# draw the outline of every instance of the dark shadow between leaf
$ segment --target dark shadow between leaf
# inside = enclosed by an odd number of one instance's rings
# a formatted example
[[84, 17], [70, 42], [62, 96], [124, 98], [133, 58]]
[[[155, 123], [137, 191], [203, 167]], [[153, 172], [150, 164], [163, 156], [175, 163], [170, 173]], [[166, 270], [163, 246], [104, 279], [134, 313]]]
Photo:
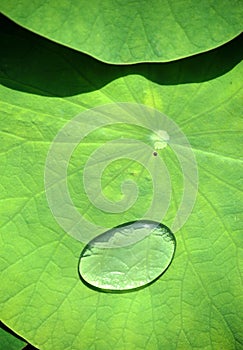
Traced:
[[38, 349], [34, 347], [30, 344], [28, 344], [21, 350], [38, 350]]
[[103, 63], [87, 55], [50, 41], [19, 26], [1, 14], [0, 20], [2, 28], [0, 38], [1, 51], [0, 64], [0, 83], [9, 88], [29, 93], [47, 96], [65, 97], [98, 90], [115, 79], [129, 75], [141, 75], [158, 84], [165, 85], [173, 85], [191, 83], [198, 83], [210, 80], [222, 75], [229, 71], [242, 60], [243, 54], [241, 48], [243, 44], [243, 35], [216, 49], [191, 57], [167, 63], [145, 63], [129, 65], [112, 65]]

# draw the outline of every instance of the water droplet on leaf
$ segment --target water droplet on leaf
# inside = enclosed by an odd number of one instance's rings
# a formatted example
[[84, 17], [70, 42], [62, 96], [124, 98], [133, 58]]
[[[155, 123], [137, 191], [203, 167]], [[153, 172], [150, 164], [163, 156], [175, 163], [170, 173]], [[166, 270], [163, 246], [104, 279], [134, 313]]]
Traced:
[[92, 240], [86, 245], [81, 254], [79, 265], [80, 276], [85, 283], [91, 287], [109, 291], [122, 291], [134, 289], [144, 286], [151, 283], [163, 274], [170, 264], [174, 255], [176, 242], [173, 234], [165, 225], [152, 221], [144, 220], [132, 222], [111, 229]]
[[153, 143], [153, 148], [157, 150], [165, 148], [167, 146], [167, 142], [168, 144], [170, 138], [168, 134], [165, 130], [158, 130], [156, 133], [151, 135], [151, 140]]

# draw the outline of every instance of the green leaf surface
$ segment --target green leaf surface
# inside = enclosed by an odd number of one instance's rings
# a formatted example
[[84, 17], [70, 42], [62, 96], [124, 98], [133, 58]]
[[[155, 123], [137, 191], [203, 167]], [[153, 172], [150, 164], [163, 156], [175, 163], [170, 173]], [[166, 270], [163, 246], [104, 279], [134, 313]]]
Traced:
[[26, 344], [25, 342], [19, 339], [12, 334], [5, 330], [1, 327], [0, 330], [0, 349], [3, 350], [18, 350], [23, 349]]
[[138, 0], [125, 2], [120, 0], [91, 1], [79, 0], [46, 1], [12, 0], [2, 0], [0, 8], [3, 13], [17, 23], [30, 30], [54, 41], [88, 54], [104, 62], [114, 63], [159, 62], [170, 61], [200, 53], [215, 48], [237, 36], [242, 30], [243, 9], [242, 2], [238, 0], [208, 0], [198, 1], [178, 0], [174, 1], [160, 0], [144, 1]]
[[[41, 350], [115, 349], [119, 350], [134, 349], [242, 349], [242, 296], [240, 252], [242, 248], [242, 214], [241, 209], [242, 190], [240, 178], [242, 147], [242, 121], [241, 117], [242, 89], [241, 39], [237, 38], [226, 46], [202, 55], [172, 63], [160, 64], [143, 64], [133, 67], [115, 67], [100, 63], [88, 57], [40, 38], [23, 30], [10, 26], [7, 34], [1, 33], [1, 101], [0, 108], [1, 156], [0, 166], [1, 172], [1, 318], [5, 324]], [[197, 160], [200, 180], [197, 201], [189, 220], [176, 234], [177, 248], [174, 260], [165, 274], [153, 284], [139, 291], [121, 294], [101, 293], [89, 288], [82, 283], [78, 274], [78, 263], [83, 244], [73, 239], [62, 230], [53, 217], [47, 203], [44, 188], [44, 169], [47, 152], [54, 137], [67, 121], [88, 108], [117, 101], [140, 103], [157, 108], [176, 122], [189, 139]], [[80, 164], [80, 152], [84, 153], [84, 162], [93, 148], [120, 134], [117, 128], [107, 130], [103, 128], [78, 147], [71, 160], [68, 181], [72, 198], [80, 211], [86, 211], [91, 220], [105, 221], [98, 210], [90, 207], [79, 187], [77, 172], [72, 175], [72, 171]], [[112, 198], [120, 195], [119, 185], [122, 178], [111, 176], [119, 174], [122, 166], [127, 167], [128, 172], [124, 171], [124, 179], [129, 174], [141, 184], [144, 195], [141, 201], [141, 206], [145, 205], [152, 195], [145, 184], [146, 176], [137, 164], [127, 164], [119, 163], [104, 172], [105, 193]], [[173, 199], [164, 223], [169, 227], [177, 209], [181, 190], [181, 180], [177, 163], [170, 150], [157, 150], [167, 163], [173, 186]], [[132, 134], [143, 140], [146, 134], [135, 127]]]

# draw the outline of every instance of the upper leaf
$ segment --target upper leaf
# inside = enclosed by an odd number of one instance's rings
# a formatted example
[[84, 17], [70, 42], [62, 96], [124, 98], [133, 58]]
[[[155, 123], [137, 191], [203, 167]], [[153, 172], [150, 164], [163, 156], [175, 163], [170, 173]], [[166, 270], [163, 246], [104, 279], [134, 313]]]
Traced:
[[162, 62], [174, 60], [210, 50], [228, 41], [240, 33], [242, 26], [243, 5], [239, 0], [206, 0], [202, 1], [186, 0], [178, 0], [174, 1], [160, 0], [144, 1], [138, 0], [125, 2], [120, 0], [92, 1], [81, 0], [45, 1], [39, 0], [35, 1], [23, 0], [20, 4], [19, 0], [2, 0], [0, 8], [3, 13], [19, 24], [45, 37], [57, 42], [88, 54], [102, 61], [111, 63]]

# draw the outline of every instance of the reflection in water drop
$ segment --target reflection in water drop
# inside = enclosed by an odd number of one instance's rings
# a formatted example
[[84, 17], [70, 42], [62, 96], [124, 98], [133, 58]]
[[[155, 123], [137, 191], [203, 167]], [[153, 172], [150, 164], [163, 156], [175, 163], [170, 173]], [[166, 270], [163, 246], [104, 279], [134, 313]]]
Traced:
[[135, 289], [146, 285], [157, 279], [168, 267], [172, 260], [175, 250], [176, 241], [172, 232], [165, 226], [157, 222], [146, 220], [131, 222], [114, 228], [102, 234], [89, 242], [82, 251], [79, 264], [79, 272], [82, 279], [85, 283], [91, 287], [106, 291], [123, 291]]

